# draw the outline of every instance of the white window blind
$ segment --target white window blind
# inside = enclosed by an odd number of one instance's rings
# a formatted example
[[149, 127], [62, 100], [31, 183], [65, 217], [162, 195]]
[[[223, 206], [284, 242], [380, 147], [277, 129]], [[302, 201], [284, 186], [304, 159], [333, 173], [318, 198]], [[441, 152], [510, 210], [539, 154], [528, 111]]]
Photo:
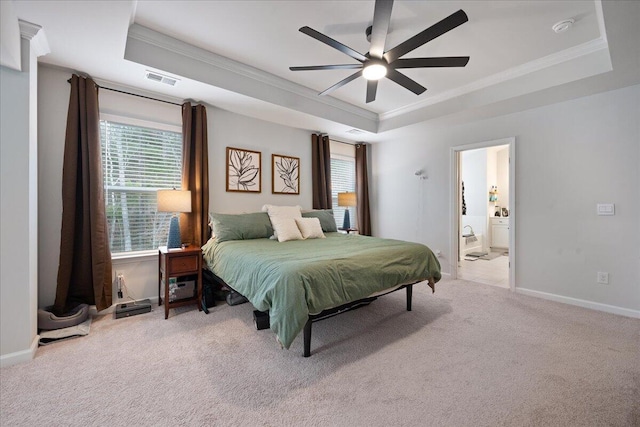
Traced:
[[164, 188], [181, 188], [182, 150], [182, 136], [179, 132], [105, 120], [100, 120], [100, 126], [105, 200], [111, 252], [116, 253], [151, 250], [166, 244], [169, 222], [171, 213], [157, 212], [157, 199], [156, 190]]
[[[343, 192], [355, 192], [355, 151], [351, 150], [336, 150], [334, 144], [331, 144], [331, 173], [332, 195], [332, 206], [336, 223], [340, 229], [342, 226], [344, 217], [345, 207], [338, 206], [337, 194]], [[350, 208], [350, 219], [352, 229], [357, 227], [355, 207]], [[354, 151], [352, 156], [351, 151]]]

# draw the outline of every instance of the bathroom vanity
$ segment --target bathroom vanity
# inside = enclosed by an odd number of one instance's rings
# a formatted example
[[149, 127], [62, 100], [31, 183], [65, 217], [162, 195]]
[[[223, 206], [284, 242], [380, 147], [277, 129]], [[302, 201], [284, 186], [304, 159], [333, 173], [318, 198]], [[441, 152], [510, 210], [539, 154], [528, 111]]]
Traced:
[[500, 248], [509, 249], [509, 217], [491, 217], [490, 220], [491, 242], [491, 248]]

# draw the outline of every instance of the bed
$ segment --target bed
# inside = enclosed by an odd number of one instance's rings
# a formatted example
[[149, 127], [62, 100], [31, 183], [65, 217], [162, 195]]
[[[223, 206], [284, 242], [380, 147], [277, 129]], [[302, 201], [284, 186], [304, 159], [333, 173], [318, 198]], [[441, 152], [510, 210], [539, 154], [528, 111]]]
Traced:
[[[411, 310], [411, 291], [414, 284], [424, 281], [434, 289], [435, 284], [441, 278], [439, 261], [427, 246], [416, 243], [334, 232], [323, 233], [325, 238], [298, 240], [282, 242], [264, 236], [271, 236], [270, 224], [257, 214], [244, 214], [254, 216], [245, 220], [258, 232], [236, 231], [244, 225], [234, 224], [233, 237], [228, 239], [213, 238], [203, 246], [203, 257], [208, 268], [228, 286], [245, 297], [261, 312], [268, 312], [270, 327], [283, 347], [288, 349], [298, 334], [304, 330], [305, 336], [304, 356], [310, 356], [311, 322], [367, 303], [379, 295], [401, 289], [407, 289], [407, 309]], [[332, 226], [322, 227], [332, 231]]]

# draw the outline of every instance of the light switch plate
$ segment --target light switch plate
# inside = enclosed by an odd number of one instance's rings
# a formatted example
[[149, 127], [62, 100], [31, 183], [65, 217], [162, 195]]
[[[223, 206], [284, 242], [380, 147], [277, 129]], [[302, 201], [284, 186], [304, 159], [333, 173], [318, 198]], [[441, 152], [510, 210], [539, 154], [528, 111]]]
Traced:
[[597, 215], [615, 215], [615, 205], [613, 204], [597, 204]]

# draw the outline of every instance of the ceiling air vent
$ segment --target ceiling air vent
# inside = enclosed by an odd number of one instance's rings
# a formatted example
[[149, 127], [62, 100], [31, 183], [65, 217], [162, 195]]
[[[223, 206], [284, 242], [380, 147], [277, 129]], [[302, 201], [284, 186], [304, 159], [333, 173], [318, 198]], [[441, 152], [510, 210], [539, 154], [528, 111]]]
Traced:
[[352, 130], [346, 131], [346, 133], [358, 135], [358, 134], [362, 134], [366, 132], [363, 131], [358, 129], [353, 128]]
[[160, 74], [159, 73], [147, 70], [146, 73], [146, 78], [149, 80], [166, 84], [171, 86], [175, 86], [179, 80], [179, 79]]

